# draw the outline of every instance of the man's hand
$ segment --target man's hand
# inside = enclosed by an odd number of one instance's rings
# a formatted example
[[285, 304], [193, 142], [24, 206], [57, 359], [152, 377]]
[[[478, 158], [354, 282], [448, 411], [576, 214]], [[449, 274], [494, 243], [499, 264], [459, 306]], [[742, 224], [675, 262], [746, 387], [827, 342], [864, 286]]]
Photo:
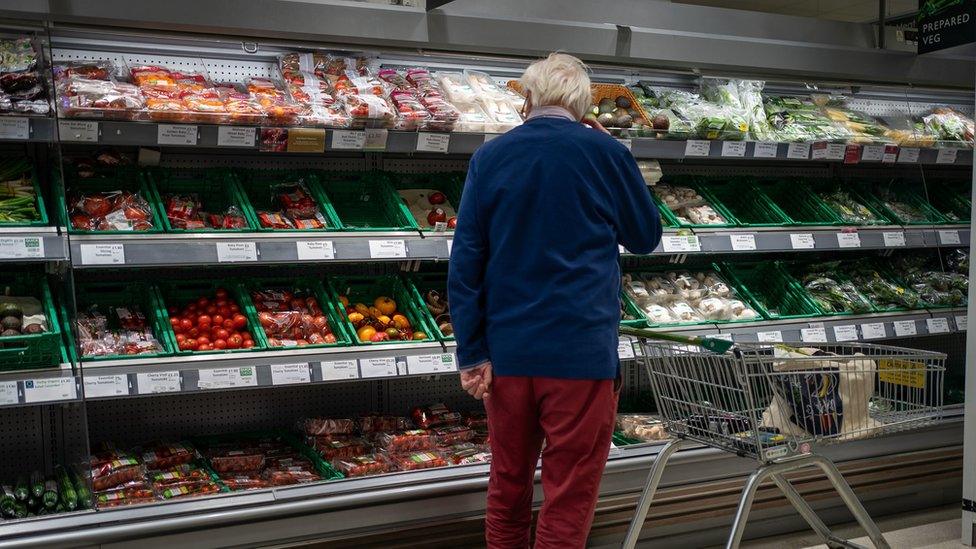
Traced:
[[492, 367], [490, 361], [485, 364], [472, 368], [461, 370], [460, 375], [461, 387], [477, 400], [486, 399], [489, 397], [492, 380]]
[[582, 118], [581, 123], [585, 125], [609, 135], [610, 133], [597, 119], [593, 118]]

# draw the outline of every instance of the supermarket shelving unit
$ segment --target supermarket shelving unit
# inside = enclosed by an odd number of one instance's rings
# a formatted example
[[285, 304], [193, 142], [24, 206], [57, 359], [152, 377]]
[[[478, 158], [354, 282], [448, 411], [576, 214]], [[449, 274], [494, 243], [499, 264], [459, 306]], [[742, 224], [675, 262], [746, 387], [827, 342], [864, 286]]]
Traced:
[[[412, 405], [440, 399], [461, 410], [478, 406], [458, 390], [452, 343], [426, 342], [378, 346], [279, 350], [70, 363], [54, 369], [0, 372], [0, 431], [17, 442], [0, 451], [0, 474], [11, 475], [25, 456], [45, 464], [85, 459], [91, 442], [115, 440], [122, 442], [286, 425], [307, 415], [356, 413], [367, 409], [402, 414]], [[219, 537], [224, 545], [306, 539], [334, 539], [367, 532], [393, 535], [417, 525], [467, 519], [483, 514], [488, 466], [473, 465], [245, 492], [0, 523], [0, 546], [50, 546], [139, 541], [148, 547], [180, 543], [203, 546]], [[423, 269], [449, 259], [451, 234], [418, 231], [289, 233], [69, 235], [63, 226], [28, 230], [0, 230], [0, 266], [39, 263], [71, 293], [73, 280], [149, 280], [210, 267], [246, 274], [269, 268], [324, 274], [365, 270], [372, 274]], [[0, 142], [56, 160], [63, 153], [92, 151], [104, 146], [160, 149], [160, 165], [173, 168], [230, 166], [426, 172], [465, 169], [471, 154], [496, 134], [450, 134], [435, 152], [415, 132], [323, 130], [323, 151], [310, 154], [261, 152], [259, 127], [233, 127], [203, 124], [182, 124], [183, 145], [159, 144], [164, 124], [125, 121], [0, 117]], [[832, 176], [842, 174], [924, 177], [933, 173], [966, 174], [973, 163], [972, 149], [884, 149], [884, 144], [831, 144], [823, 157], [813, 154], [814, 145], [672, 141], [637, 137], [621, 139], [637, 158], [659, 160], [665, 173]], [[756, 228], [667, 230], [663, 244], [648, 257], [622, 253], [625, 262], [687, 264], [721, 258], [778, 258], [785, 254], [849, 256], [968, 246], [970, 225], [864, 227], [794, 226]], [[21, 28], [44, 37], [53, 62], [77, 59], [130, 58], [144, 62], [200, 59], [223, 80], [274, 74], [274, 57], [278, 52], [332, 46], [338, 31], [322, 42], [305, 37], [255, 42], [229, 24], [224, 36], [179, 35], [66, 25], [63, 13], [40, 14], [55, 25]], [[963, 308], [693, 326], [668, 329], [741, 341], [883, 341], [930, 347], [950, 353], [950, 368], [961, 369], [968, 312]], [[498, 57], [475, 44], [440, 45], [439, 51], [413, 51], [397, 47], [413, 42], [389, 29], [389, 36], [337, 41], [352, 50], [364, 39], [383, 46], [378, 58], [387, 65], [469, 66], [484, 69], [502, 81], [515, 76], [537, 51], [556, 48], [575, 23], [550, 23], [552, 47], [525, 44]], [[932, 430], [837, 446], [827, 455], [840, 462], [910, 455], [961, 445], [961, 406], [951, 406], [944, 422]], [[691, 72], [654, 72], [655, 60], [641, 54], [651, 33], [626, 27], [634, 41], [633, 49], [615, 56], [586, 51], [600, 41], [589, 35], [579, 42], [579, 52], [594, 62], [594, 79], [626, 83], [645, 77], [686, 84], [695, 82]], [[629, 508], [660, 445], [648, 444], [612, 449], [601, 491], [601, 504]], [[878, 116], [918, 112], [943, 101], [972, 115], [972, 93], [863, 87], [857, 108]], [[664, 484], [675, 489], [734, 481], [747, 470], [737, 459], [705, 448], [680, 453]], [[917, 501], [940, 503], [956, 499], [958, 476], [927, 473], [915, 480], [938, 491], [864, 483], [868, 507], [893, 511]], [[642, 351], [624, 339], [618, 352], [625, 368], [625, 393], [638, 393], [649, 382], [632, 359]], [[339, 13], [358, 10], [406, 25], [421, 15], [409, 9], [335, 6]], [[758, 515], [752, 535], [775, 533], [789, 522], [786, 510], [774, 507]], [[866, 64], [860, 77], [841, 71], [823, 87], [850, 90], [836, 81], [904, 81], [896, 68], [885, 79]], [[677, 522], [669, 530], [699, 545], [709, 541], [701, 522]], [[485, 16], [466, 16], [450, 5], [429, 20], [465, 24]], [[802, 68], [821, 75], [806, 59], [795, 71], [772, 71], [787, 80], [807, 80]], [[221, 261], [221, 247], [242, 245], [254, 255]], [[732, 72], [760, 73], [761, 59]], [[200, 30], [208, 26], [208, 2], [201, 3]], [[925, 73], [918, 83], [936, 85], [940, 77]], [[625, 32], [596, 24], [594, 34]], [[782, 83], [782, 89], [802, 93], [804, 86]], [[680, 66], [691, 69], [701, 62], [688, 58]], [[106, 23], [106, 13], [93, 13], [94, 22]], [[528, 21], [508, 20], [508, 25], [533, 25]]]

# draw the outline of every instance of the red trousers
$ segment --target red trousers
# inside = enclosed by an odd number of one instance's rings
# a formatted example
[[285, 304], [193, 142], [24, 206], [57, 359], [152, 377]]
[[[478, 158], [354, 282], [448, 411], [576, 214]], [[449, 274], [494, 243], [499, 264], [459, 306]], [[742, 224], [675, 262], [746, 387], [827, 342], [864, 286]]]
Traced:
[[546, 440], [545, 449], [542, 453], [542, 482], [544, 498], [536, 530], [535, 548], [584, 548], [592, 521], [600, 482], [607, 458], [615, 419], [617, 396], [613, 380], [573, 380], [537, 377], [498, 376], [494, 378], [486, 407], [488, 415], [492, 460], [487, 500], [486, 541], [490, 549], [523, 549], [529, 546], [534, 475], [542, 444]]

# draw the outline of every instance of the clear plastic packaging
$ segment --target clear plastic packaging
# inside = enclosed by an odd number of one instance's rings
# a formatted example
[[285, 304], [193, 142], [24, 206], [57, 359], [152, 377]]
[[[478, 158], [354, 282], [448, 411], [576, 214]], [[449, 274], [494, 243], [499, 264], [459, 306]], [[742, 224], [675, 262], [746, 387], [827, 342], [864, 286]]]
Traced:
[[69, 221], [74, 229], [82, 231], [145, 231], [153, 228], [152, 210], [147, 200], [139, 192], [121, 191], [108, 191], [104, 192], [69, 192]]
[[439, 452], [433, 451], [419, 451], [417, 452], [398, 454], [389, 456], [394, 468], [400, 471], [408, 471], [425, 469], [439, 467], [444, 467], [448, 465], [447, 461]]
[[380, 432], [391, 432], [407, 430], [412, 427], [411, 421], [405, 417], [381, 415], [377, 414], [360, 416], [357, 420], [359, 432], [366, 434]]
[[149, 470], [157, 470], [170, 469], [189, 462], [195, 459], [196, 455], [195, 449], [189, 443], [183, 442], [171, 443], [164, 442], [151, 445], [143, 449], [142, 454], [142, 461]]
[[423, 450], [430, 450], [435, 448], [437, 444], [437, 440], [431, 432], [424, 430], [412, 430], [399, 433], [384, 433], [377, 437], [377, 445], [390, 454]]
[[369, 452], [371, 445], [364, 439], [354, 438], [350, 438], [345, 440], [331, 440], [315, 439], [314, 447], [321, 453], [326, 460], [343, 459], [365, 454]]
[[494, 82], [488, 74], [482, 72], [465, 70], [463, 75], [470, 87], [476, 95], [476, 100], [486, 114], [490, 122], [486, 127], [485, 132], [502, 133], [522, 124], [521, 109], [525, 100], [513, 92], [503, 89]]
[[674, 271], [665, 273], [651, 273], [643, 275], [628, 273], [623, 276], [622, 283], [624, 290], [644, 312], [648, 319], [655, 324], [664, 324], [698, 322], [706, 320], [721, 321], [741, 321], [759, 318], [758, 313], [745, 304], [723, 278], [713, 271]]
[[332, 461], [332, 465], [345, 476], [349, 478], [386, 473], [392, 470], [392, 464], [386, 455], [380, 454], [367, 454], [344, 459], [337, 459]]
[[262, 452], [255, 450], [243, 449], [216, 448], [208, 452], [207, 455], [213, 470], [218, 473], [243, 473], [255, 471], [259, 471], [265, 466], [265, 456]]
[[463, 419], [460, 413], [450, 411], [444, 403], [436, 403], [425, 407], [415, 407], [411, 412], [411, 417], [416, 425], [420, 428], [426, 429], [443, 425], [459, 424]]
[[710, 224], [725, 224], [729, 222], [695, 190], [686, 186], [667, 184], [658, 184], [651, 187], [655, 195], [684, 223], [705, 225]]
[[396, 121], [396, 115], [391, 105], [381, 96], [368, 94], [346, 93], [339, 97], [350, 120], [350, 125], [355, 128], [372, 127], [392, 128]]
[[670, 438], [664, 428], [663, 422], [658, 417], [644, 414], [617, 414], [617, 429], [625, 436], [647, 442], [666, 440]]
[[922, 118], [925, 128], [937, 135], [939, 140], [951, 142], [965, 143], [972, 146], [974, 137], [974, 120], [948, 107], [940, 107], [933, 110], [932, 113]]
[[245, 473], [239, 474], [227, 473], [220, 476], [220, 480], [229, 488], [236, 491], [241, 490], [267, 488], [272, 486], [270, 482], [264, 478], [258, 473]]
[[474, 431], [465, 426], [457, 425], [452, 425], [433, 429], [438, 446], [448, 446], [463, 442], [470, 441], [474, 436]]
[[76, 320], [78, 343], [82, 356], [133, 355], [162, 352], [163, 348], [150, 329], [142, 312], [136, 306], [107, 308], [109, 316], [103, 315], [95, 305], [86, 310], [80, 311]]
[[145, 469], [135, 455], [115, 449], [109, 449], [92, 456], [90, 462], [90, 474], [94, 491], [102, 491], [134, 481], [144, 479]]
[[356, 423], [354, 420], [345, 418], [309, 418], [304, 420], [302, 429], [306, 434], [311, 435], [344, 434], [351, 434], [355, 432]]
[[331, 344], [337, 341], [328, 318], [324, 313], [316, 297], [307, 290], [298, 288], [278, 289], [266, 288], [250, 292], [258, 314], [258, 318], [268, 337], [269, 346], [276, 347], [301, 346], [311, 344]]

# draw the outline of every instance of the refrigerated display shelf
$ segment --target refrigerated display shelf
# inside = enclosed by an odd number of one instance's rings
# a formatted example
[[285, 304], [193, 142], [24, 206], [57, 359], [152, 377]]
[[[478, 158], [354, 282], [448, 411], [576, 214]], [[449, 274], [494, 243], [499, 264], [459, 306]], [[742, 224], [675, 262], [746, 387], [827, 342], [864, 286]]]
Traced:
[[7, 227], [0, 229], [0, 262], [32, 262], [63, 261], [68, 259], [68, 242], [64, 235], [59, 234], [57, 227]]

